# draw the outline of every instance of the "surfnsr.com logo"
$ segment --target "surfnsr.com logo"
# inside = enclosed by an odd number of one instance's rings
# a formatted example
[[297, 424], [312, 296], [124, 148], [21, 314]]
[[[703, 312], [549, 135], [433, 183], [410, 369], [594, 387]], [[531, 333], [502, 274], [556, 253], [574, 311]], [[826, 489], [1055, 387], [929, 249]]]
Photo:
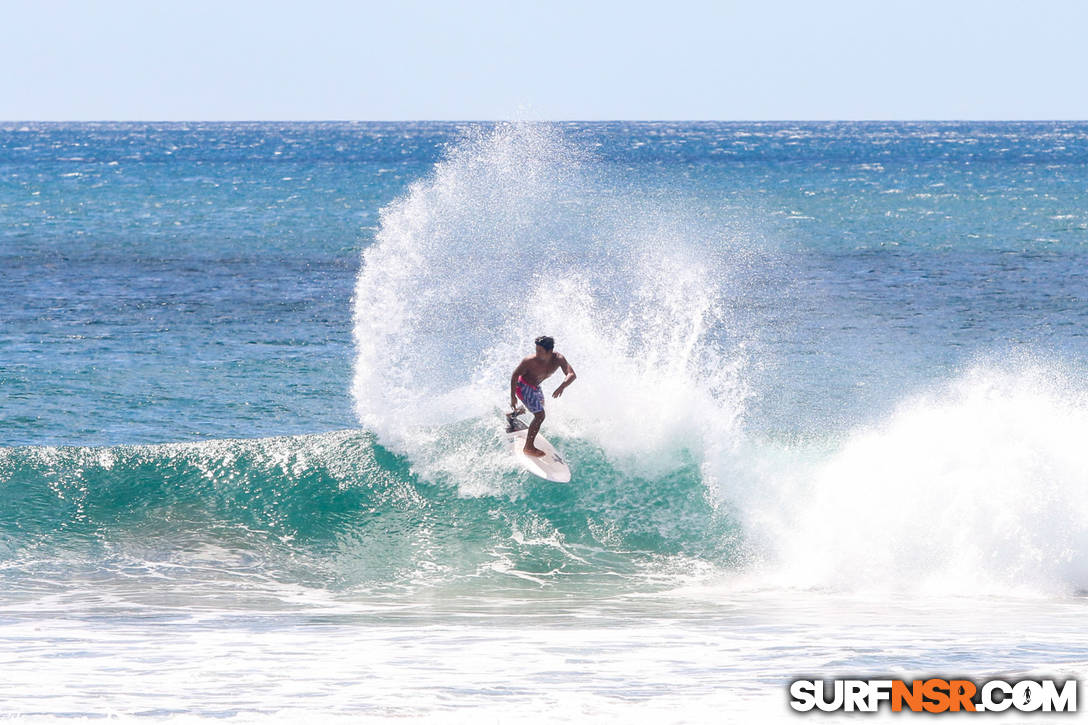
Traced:
[[1022, 712], [1077, 712], [1078, 681], [1049, 679], [1009, 681], [995, 679], [977, 683], [971, 680], [930, 678], [924, 680], [874, 679], [837, 679], [832, 681], [799, 679], [789, 684], [790, 706], [798, 712], [822, 711], [877, 712], [883, 705], [895, 713], [903, 711], [932, 713], [955, 712], [1001, 712], [1011, 709]]

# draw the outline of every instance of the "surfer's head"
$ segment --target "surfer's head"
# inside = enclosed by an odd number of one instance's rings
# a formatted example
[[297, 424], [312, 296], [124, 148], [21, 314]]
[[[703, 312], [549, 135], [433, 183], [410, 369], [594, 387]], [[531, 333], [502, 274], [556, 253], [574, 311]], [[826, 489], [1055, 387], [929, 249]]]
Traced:
[[549, 353], [554, 349], [554, 339], [549, 336], [541, 336], [535, 339], [535, 344], [540, 348]]

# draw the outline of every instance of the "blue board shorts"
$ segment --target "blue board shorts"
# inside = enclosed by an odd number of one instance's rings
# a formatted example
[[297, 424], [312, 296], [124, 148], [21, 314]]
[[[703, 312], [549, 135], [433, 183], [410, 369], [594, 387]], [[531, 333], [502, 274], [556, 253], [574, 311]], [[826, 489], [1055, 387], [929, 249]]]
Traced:
[[529, 384], [519, 375], [517, 382], [516, 392], [517, 396], [525, 405], [528, 411], [534, 414], [543, 412], [544, 408], [544, 397], [540, 388]]

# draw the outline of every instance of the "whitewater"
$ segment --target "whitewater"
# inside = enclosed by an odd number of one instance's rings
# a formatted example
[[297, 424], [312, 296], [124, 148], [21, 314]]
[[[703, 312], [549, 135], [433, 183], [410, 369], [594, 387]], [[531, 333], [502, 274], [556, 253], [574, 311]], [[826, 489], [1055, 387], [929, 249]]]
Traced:
[[[800, 677], [1085, 677], [1088, 637], [1081, 623], [1088, 600], [1088, 336], [1086, 127], [1070, 124], [44, 124], [0, 127], [0, 249], [5, 260], [4, 409], [0, 455], [0, 651], [6, 683], [0, 714], [38, 720], [101, 717], [158, 720], [467, 720], [615, 718], [676, 722], [788, 720], [787, 683]], [[579, 378], [549, 409], [544, 431], [572, 463], [573, 482], [559, 486], [527, 476], [505, 451], [499, 429], [511, 371], [541, 333], [554, 336]]]

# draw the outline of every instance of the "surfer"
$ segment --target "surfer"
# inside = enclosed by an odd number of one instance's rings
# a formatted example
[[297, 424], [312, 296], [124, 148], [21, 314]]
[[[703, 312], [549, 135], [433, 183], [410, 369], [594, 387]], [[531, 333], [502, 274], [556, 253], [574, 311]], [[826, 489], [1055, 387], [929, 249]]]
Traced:
[[552, 394], [553, 399], [560, 397], [565, 389], [576, 379], [576, 373], [563, 355], [554, 351], [554, 339], [549, 336], [541, 336], [535, 339], [536, 348], [535, 354], [522, 360], [511, 376], [510, 394], [511, 408], [517, 410], [517, 399], [521, 400], [534, 417], [528, 428], [524, 450], [525, 454], [540, 458], [546, 454], [534, 446], [535, 439], [545, 417], [544, 404], [544, 396], [539, 386], [541, 382], [549, 377], [558, 369], [562, 369], [566, 377]]

